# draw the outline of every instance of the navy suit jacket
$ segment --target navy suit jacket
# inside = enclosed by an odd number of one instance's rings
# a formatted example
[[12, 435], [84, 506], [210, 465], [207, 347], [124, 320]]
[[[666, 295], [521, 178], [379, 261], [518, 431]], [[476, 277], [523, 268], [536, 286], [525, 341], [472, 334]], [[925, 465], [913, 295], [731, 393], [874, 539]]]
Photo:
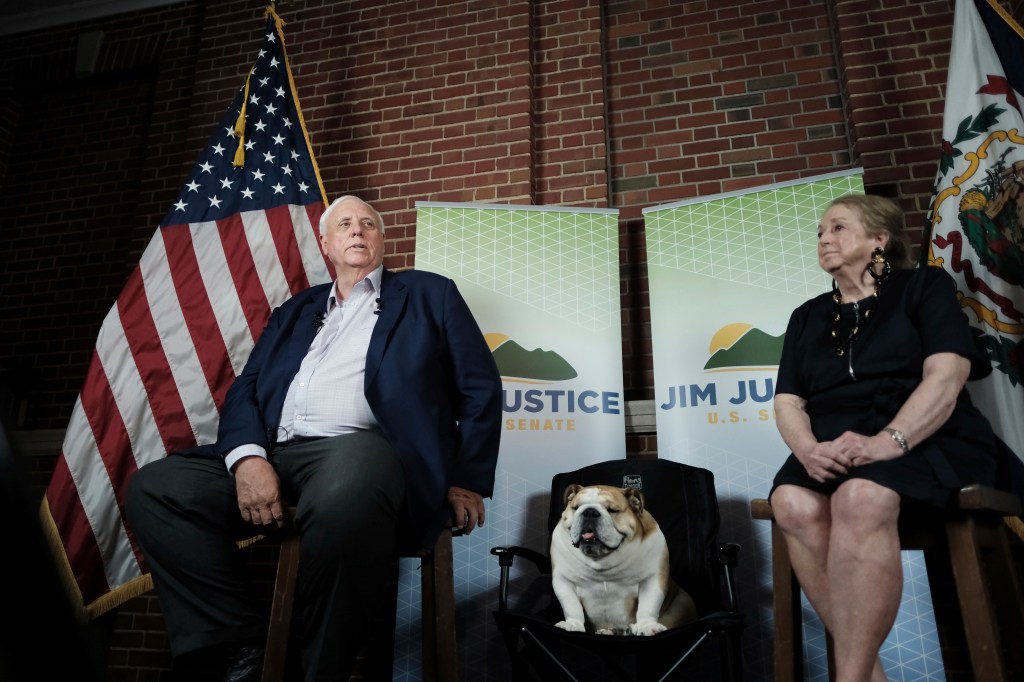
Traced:
[[[427, 547], [432, 547], [450, 512], [446, 493], [452, 484], [488, 496], [492, 495], [500, 434], [501, 412], [501, 381], [495, 362], [479, 328], [452, 280], [432, 273], [416, 271], [382, 272], [380, 310], [367, 351], [364, 392], [375, 417], [403, 463], [406, 482], [406, 504], [415, 533]], [[316, 316], [325, 311], [332, 284], [320, 284], [295, 295], [274, 311], [244, 368], [227, 393], [221, 413], [217, 443], [184, 453], [223, 456], [241, 444], [256, 443], [272, 451], [286, 393], [317, 331]]]

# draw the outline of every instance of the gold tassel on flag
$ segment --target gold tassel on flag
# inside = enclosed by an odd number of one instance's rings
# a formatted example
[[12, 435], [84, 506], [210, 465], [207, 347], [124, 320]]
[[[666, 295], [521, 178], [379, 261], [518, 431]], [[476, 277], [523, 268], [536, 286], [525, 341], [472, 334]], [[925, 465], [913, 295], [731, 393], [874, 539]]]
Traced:
[[238, 142], [233, 161], [233, 165], [238, 168], [244, 167], [245, 159], [244, 148], [245, 150], [245, 123], [249, 94], [250, 80], [253, 72], [250, 70], [245, 82], [241, 108], [233, 129], [237, 137]]

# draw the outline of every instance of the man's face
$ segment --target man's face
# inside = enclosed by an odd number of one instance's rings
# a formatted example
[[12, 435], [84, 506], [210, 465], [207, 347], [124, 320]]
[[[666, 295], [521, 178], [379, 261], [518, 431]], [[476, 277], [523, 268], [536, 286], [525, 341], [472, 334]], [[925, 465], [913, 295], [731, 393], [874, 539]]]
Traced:
[[359, 274], [366, 275], [382, 263], [384, 254], [384, 241], [382, 232], [373, 213], [365, 203], [357, 199], [349, 199], [333, 208], [326, 221], [326, 231], [320, 238], [323, 251], [339, 271], [354, 270]]

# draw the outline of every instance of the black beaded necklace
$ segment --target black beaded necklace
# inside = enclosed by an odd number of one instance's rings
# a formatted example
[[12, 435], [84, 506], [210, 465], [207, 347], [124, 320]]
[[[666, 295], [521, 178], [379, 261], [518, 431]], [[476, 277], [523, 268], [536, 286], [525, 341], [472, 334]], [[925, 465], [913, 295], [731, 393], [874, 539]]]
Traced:
[[[832, 283], [833, 318], [832, 322], [831, 337], [835, 354], [841, 358], [846, 355], [874, 310], [875, 304], [880, 296], [883, 284], [891, 272], [891, 265], [884, 257], [882, 247], [876, 247], [872, 254], [872, 258], [865, 271], [874, 279], [874, 290], [869, 304], [865, 308], [862, 319], [859, 307], [855, 301], [855, 312], [853, 324], [844, 342], [840, 337], [840, 329], [842, 296], [834, 279]], [[875, 265], [881, 265], [881, 272], [875, 272]]]

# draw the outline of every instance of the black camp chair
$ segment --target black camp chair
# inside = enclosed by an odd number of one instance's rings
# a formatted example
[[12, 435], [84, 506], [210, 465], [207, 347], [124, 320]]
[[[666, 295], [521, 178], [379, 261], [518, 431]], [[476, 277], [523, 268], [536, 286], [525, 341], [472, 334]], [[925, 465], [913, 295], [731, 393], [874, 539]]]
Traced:
[[[589, 466], [553, 477], [548, 529], [553, 529], [561, 515], [564, 489], [571, 483], [640, 488], [645, 495], [646, 506], [658, 522], [670, 547], [670, 570], [675, 581], [692, 595], [698, 610], [698, 620], [650, 637], [601, 635], [566, 632], [553, 625], [562, 618], [562, 611], [550, 588], [550, 563], [547, 554], [520, 547], [496, 547], [491, 550], [501, 564], [498, 609], [494, 614], [510, 655], [514, 680], [633, 680], [640, 682], [659, 680], [742, 680], [741, 639], [744, 618], [737, 610], [733, 577], [739, 545], [718, 543], [719, 510], [712, 471], [660, 459], [618, 459]], [[535, 563], [546, 583], [544, 603], [538, 612], [510, 608], [508, 598], [510, 570], [517, 556]]]

